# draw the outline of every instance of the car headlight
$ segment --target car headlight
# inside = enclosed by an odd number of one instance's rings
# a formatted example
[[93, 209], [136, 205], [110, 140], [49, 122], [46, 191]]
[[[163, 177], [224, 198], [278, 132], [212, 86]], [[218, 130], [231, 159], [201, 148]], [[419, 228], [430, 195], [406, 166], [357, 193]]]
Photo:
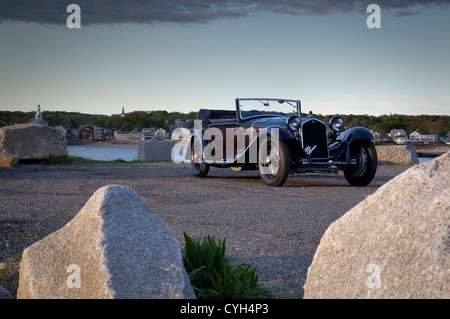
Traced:
[[300, 128], [301, 122], [300, 118], [297, 116], [293, 115], [288, 118], [286, 122], [287, 127], [292, 131], [296, 131]]
[[343, 131], [344, 127], [344, 120], [339, 116], [335, 116], [333, 117], [332, 117], [329, 124], [330, 124], [331, 129], [335, 132], [339, 132]]

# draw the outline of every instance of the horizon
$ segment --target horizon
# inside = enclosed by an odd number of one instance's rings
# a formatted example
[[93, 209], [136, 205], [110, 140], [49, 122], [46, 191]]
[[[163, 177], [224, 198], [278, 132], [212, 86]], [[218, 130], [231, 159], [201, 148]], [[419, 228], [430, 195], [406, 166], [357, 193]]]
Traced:
[[[324, 117], [337, 115], [348, 116], [367, 116], [372, 117], [395, 116], [414, 116], [412, 117], [425, 116], [450, 117], [450, 114], [402, 114], [398, 113], [384, 114], [380, 114], [376, 115], [363, 113], [358, 114], [354, 113], [346, 114], [341, 113], [337, 114], [332, 114], [314, 113], [313, 111], [313, 115], [323, 116]], [[41, 105], [41, 113], [50, 112], [59, 113], [57, 112], [65, 113], [69, 113], [86, 115], [99, 116], [120, 116], [122, 113], [103, 114], [95, 113], [88, 113], [75, 111], [65, 110], [48, 110], [42, 109]], [[151, 110], [134, 110], [130, 112], [125, 112], [124, 115], [140, 112], [150, 113], [153, 112], [162, 112], [175, 113], [177, 112], [186, 115], [192, 112], [199, 112], [197, 111], [182, 112], [175, 110], [169, 111], [161, 109], [153, 109]], [[37, 111], [22, 111], [18, 110], [14, 111], [8, 110], [0, 110], [0, 111], [9, 112], [35, 113]], [[302, 110], [302, 114], [309, 114], [306, 111]]]
[[[201, 108], [234, 110], [235, 97], [260, 96], [302, 100], [302, 112], [318, 114], [364, 115], [377, 116], [393, 114], [406, 115], [450, 115], [450, 62], [450, 42], [445, 39], [450, 32], [449, 5], [444, 2], [431, 0], [400, 3], [391, 0], [379, 1], [379, 19], [370, 12], [365, 1], [342, 1], [338, 3], [323, 0], [312, 5], [302, 0], [295, 2], [282, 0], [276, 3], [268, 1], [191, 1], [179, 2], [170, 0], [144, 5], [135, 0], [126, 2], [78, 1], [80, 12], [80, 28], [70, 28], [72, 13], [56, 0], [50, 0], [41, 5], [28, 0], [17, 4], [7, 1], [0, 4], [0, 41], [5, 44], [0, 48], [0, 110], [33, 112], [40, 103], [42, 110], [104, 115], [120, 114], [123, 105], [127, 113], [138, 111], [197, 112]], [[379, 22], [379, 27], [373, 27], [370, 22]]]

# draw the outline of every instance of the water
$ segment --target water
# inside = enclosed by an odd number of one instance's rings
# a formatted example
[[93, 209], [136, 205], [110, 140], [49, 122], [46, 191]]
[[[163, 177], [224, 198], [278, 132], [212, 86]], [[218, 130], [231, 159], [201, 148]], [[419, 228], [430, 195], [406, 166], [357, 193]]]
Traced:
[[67, 146], [69, 155], [73, 155], [88, 159], [96, 160], [101, 161], [112, 161], [117, 159], [121, 159], [126, 161], [130, 161], [137, 160], [138, 155], [137, 146], [135, 145], [108, 146], [72, 145]]
[[[138, 153], [137, 150], [137, 146], [133, 145], [107, 146], [75, 145], [66, 146], [70, 155], [73, 155], [89, 159], [101, 161], [112, 161], [117, 159], [121, 159], [126, 161], [130, 161], [137, 160]], [[419, 163], [423, 163], [433, 159], [429, 157], [419, 157]]]
[[419, 163], [423, 163], [433, 159], [435, 158], [429, 157], [418, 157]]

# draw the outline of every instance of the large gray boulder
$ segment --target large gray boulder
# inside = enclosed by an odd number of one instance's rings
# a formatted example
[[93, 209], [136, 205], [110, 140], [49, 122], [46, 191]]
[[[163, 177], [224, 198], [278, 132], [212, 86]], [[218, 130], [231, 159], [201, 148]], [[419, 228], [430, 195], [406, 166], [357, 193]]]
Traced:
[[138, 298], [196, 298], [183, 265], [181, 249], [173, 234], [166, 224], [149, 210], [144, 199], [129, 187], [116, 185], [111, 185], [99, 189], [72, 220], [59, 230], [24, 250], [20, 270], [17, 298], [81, 298], [85, 299], [96, 298]]
[[63, 156], [68, 154], [65, 137], [53, 128], [44, 125], [28, 124], [16, 124], [18, 125], [7, 126], [0, 128], [0, 153], [14, 155], [19, 160], [33, 160], [49, 158], [51, 155], [56, 156]]
[[307, 274], [306, 282], [304, 286], [305, 298], [450, 298], [450, 152], [428, 162], [414, 166], [381, 187], [377, 191], [332, 224], [323, 235]]

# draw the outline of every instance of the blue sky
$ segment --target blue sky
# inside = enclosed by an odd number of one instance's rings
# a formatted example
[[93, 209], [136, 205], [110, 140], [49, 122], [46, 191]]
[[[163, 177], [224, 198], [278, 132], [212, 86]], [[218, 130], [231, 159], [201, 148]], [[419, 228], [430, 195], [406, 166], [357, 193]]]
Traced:
[[[88, 3], [81, 3], [81, 29], [69, 29], [66, 25], [66, 4], [59, 14], [48, 13], [54, 0], [31, 12], [14, 13], [15, 8], [10, 0], [2, 0], [0, 7], [0, 110], [34, 111], [39, 103], [43, 111], [69, 111], [97, 114], [118, 114], [124, 105], [126, 112], [160, 110], [188, 112], [204, 108], [233, 109], [235, 97], [265, 97], [301, 99], [304, 111], [325, 114], [429, 114], [450, 115], [450, 6], [441, 4], [392, 7], [391, 2], [381, 3], [381, 29], [369, 29], [366, 24], [367, 14], [364, 5], [352, 10], [340, 7], [326, 9], [325, 5], [304, 9], [300, 6], [270, 9], [269, 3], [252, 11], [251, 1], [245, 1], [245, 15], [237, 5], [206, 11], [188, 19], [175, 8], [182, 8], [181, 1], [165, 1], [172, 5], [169, 11], [152, 15], [121, 21], [120, 15], [107, 6], [98, 8], [94, 19]], [[149, 0], [145, 6], [153, 6]]]

